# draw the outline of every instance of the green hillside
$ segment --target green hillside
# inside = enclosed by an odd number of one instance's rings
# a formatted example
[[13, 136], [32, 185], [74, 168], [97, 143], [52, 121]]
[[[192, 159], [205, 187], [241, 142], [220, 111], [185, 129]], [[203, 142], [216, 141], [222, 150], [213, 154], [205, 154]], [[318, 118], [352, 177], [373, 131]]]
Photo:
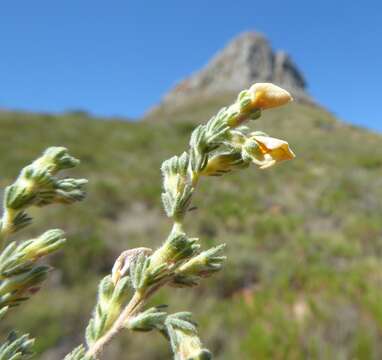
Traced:
[[[213, 178], [204, 179], [194, 200], [198, 209], [186, 222], [188, 234], [200, 237], [205, 246], [226, 242], [228, 259], [224, 270], [194, 290], [175, 289], [171, 300], [165, 290], [154, 299], [156, 303], [169, 303], [172, 311], [192, 309], [199, 324], [201, 338], [219, 359], [382, 359], [382, 233], [381, 229], [382, 199], [382, 136], [338, 122], [330, 113], [317, 107], [293, 104], [267, 113], [251, 126], [288, 141], [297, 156], [296, 160], [261, 171], [256, 169], [227, 175], [218, 181]], [[29, 235], [40, 234], [44, 229], [60, 227], [67, 232], [69, 240], [64, 250], [50, 261], [56, 268], [43, 290], [16, 312], [8, 314], [3, 334], [11, 325], [38, 338], [36, 359], [54, 360], [79, 343], [94, 303], [97, 284], [102, 275], [108, 272], [118, 254], [124, 249], [139, 246], [157, 246], [166, 236], [171, 224], [164, 214], [160, 202], [161, 177], [159, 170], [161, 161], [186, 149], [190, 133], [197, 122], [204, 121], [229, 101], [229, 97], [197, 102], [170, 112], [163, 109], [152, 113], [147, 121], [133, 122], [93, 119], [81, 113], [58, 116], [0, 112], [0, 159], [2, 188], [16, 176], [20, 168], [39, 155], [45, 147], [56, 145], [65, 146], [83, 162], [73, 174], [89, 178], [88, 197], [83, 203], [69, 207], [54, 207], [32, 210], [36, 222], [29, 229]], [[157, 333], [131, 335], [127, 334], [108, 349], [105, 359], [123, 360], [170, 359], [168, 345]]]

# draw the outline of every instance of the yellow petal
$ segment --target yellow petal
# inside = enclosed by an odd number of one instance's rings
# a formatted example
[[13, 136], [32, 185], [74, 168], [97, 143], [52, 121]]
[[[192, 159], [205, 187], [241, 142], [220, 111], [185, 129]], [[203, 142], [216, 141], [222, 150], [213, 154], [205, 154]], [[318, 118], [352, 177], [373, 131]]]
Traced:
[[267, 154], [271, 156], [273, 160], [277, 161], [290, 160], [296, 157], [293, 152], [290, 148], [288, 143], [286, 141], [275, 138], [264, 136], [258, 135], [251, 137], [258, 143], [259, 147], [263, 154]]
[[293, 100], [293, 99], [289, 92], [271, 83], [256, 83], [248, 90], [251, 92], [252, 100], [252, 107], [260, 109], [267, 109], [275, 107], [281, 106]]

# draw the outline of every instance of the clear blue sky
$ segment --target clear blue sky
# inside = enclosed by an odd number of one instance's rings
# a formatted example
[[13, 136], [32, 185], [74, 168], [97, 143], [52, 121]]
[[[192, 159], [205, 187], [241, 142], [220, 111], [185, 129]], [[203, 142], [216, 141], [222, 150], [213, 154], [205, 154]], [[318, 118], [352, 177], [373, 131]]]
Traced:
[[240, 0], [220, 1], [199, 0], [195, 1], [65, 0], [3, 0], [0, 6], [0, 107], [58, 112], [70, 109], [83, 109], [98, 115], [117, 115], [137, 117], [157, 102], [166, 91], [179, 80], [203, 66], [214, 53], [240, 32], [255, 29], [267, 35], [274, 48], [287, 50], [307, 77], [311, 94], [321, 103], [345, 120], [382, 131], [382, 123], [379, 106], [382, 102], [382, 1], [345, 1], [340, 0], [302, 1], [287, 0], [249, 1]]

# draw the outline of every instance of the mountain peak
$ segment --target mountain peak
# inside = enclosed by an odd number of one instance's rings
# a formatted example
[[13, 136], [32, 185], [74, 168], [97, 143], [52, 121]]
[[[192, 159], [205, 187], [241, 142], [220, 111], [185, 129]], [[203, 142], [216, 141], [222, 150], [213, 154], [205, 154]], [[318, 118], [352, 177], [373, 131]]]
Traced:
[[193, 98], [207, 97], [232, 92], [237, 92], [248, 87], [256, 82], [272, 82], [283, 87], [292, 92], [294, 97], [297, 101], [312, 102], [306, 91], [306, 82], [301, 72], [293, 62], [287, 53], [280, 51], [273, 51], [268, 41], [264, 35], [256, 32], [246, 32], [239, 35], [235, 38], [223, 49], [217, 53], [203, 69], [193, 74], [179, 83], [163, 98], [162, 105], [181, 105]]

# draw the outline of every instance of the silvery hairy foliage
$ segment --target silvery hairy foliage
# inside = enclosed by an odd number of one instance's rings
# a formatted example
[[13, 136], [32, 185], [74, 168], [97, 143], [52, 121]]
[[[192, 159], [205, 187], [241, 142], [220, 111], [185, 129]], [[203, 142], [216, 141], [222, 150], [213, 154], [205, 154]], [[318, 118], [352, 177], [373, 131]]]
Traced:
[[[39, 290], [51, 267], [41, 264], [41, 259], [61, 248], [66, 241], [64, 232], [59, 229], [48, 230], [36, 238], [16, 242], [9, 239], [14, 234], [29, 225], [33, 220], [26, 211], [33, 206], [41, 207], [56, 203], [69, 204], [82, 200], [86, 195], [83, 188], [87, 181], [83, 179], [65, 178], [58, 178], [60, 170], [72, 168], [78, 165], [79, 161], [70, 155], [64, 147], [50, 147], [39, 158], [22, 170], [14, 183], [5, 188], [3, 198], [3, 211], [0, 223], [0, 243], [1, 247], [0, 260], [0, 317], [3, 318], [11, 309], [19, 306]], [[0, 347], [0, 359], [27, 359], [32, 353], [32, 346], [34, 342], [28, 335], [18, 336], [16, 332], [12, 332]]]
[[[176, 360], [212, 359], [212, 354], [202, 343], [198, 335], [197, 326], [190, 312], [170, 313], [164, 304], [145, 309], [146, 302], [158, 291], [165, 286], [187, 288], [198, 286], [201, 281], [221, 270], [226, 258], [223, 254], [225, 244], [205, 249], [202, 240], [188, 235], [183, 224], [186, 215], [192, 207], [192, 198], [198, 184], [204, 176], [222, 176], [229, 172], [248, 168], [252, 164], [263, 169], [282, 161], [292, 159], [294, 155], [286, 141], [271, 137], [259, 131], [251, 132], [245, 123], [259, 118], [264, 110], [283, 105], [293, 100], [288, 92], [272, 84], [259, 83], [240, 93], [233, 104], [223, 108], [206, 123], [196, 127], [191, 135], [187, 151], [164, 161], [161, 167], [163, 178], [162, 200], [165, 213], [172, 220], [173, 225], [162, 245], [156, 249], [141, 247], [124, 251], [116, 260], [111, 272], [100, 281], [96, 304], [85, 332], [85, 341], [64, 358], [67, 360], [93, 360], [101, 358], [103, 349], [120, 332], [145, 332], [158, 331], [168, 341]], [[26, 211], [31, 206], [44, 206], [55, 203], [71, 204], [84, 198], [85, 179], [57, 178], [59, 171], [76, 166], [79, 161], [69, 155], [65, 148], [48, 148], [41, 157], [23, 169], [16, 181], [5, 189], [3, 212], [0, 224], [0, 235], [2, 246], [0, 257], [0, 317], [4, 316], [11, 307], [19, 306], [39, 289], [48, 273], [49, 267], [40, 264], [40, 259], [58, 250], [66, 242], [62, 230], [49, 230], [37, 238], [19, 242], [9, 241], [9, 236], [32, 223]], [[33, 340], [26, 335], [20, 336], [13, 332], [0, 347], [0, 359], [27, 359], [32, 352]]]

